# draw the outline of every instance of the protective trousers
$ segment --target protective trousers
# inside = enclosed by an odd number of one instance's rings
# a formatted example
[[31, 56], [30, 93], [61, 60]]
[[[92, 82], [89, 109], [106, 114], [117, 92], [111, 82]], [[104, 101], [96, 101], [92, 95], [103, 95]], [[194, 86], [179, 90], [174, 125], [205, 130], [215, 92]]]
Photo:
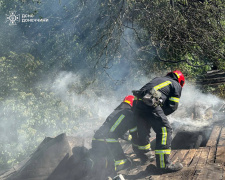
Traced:
[[105, 162], [107, 170], [108, 168], [109, 167], [114, 167], [114, 170], [111, 171], [117, 171], [121, 169], [123, 169], [124, 165], [126, 165], [129, 163], [130, 163], [127, 159], [119, 142], [118, 141], [118, 140], [110, 138], [102, 139], [97, 139], [93, 138], [92, 143], [92, 147], [93, 151], [91, 152], [96, 156], [97, 160], [96, 158], [97, 161], [99, 156], [99, 158], [105, 157], [106, 158], [106, 162]]
[[[165, 168], [167, 164], [171, 163], [170, 162], [169, 157], [171, 150], [172, 132], [172, 128], [170, 124], [161, 107], [159, 106], [155, 108], [152, 108], [150, 106], [148, 111], [142, 111], [138, 109], [135, 109], [134, 114], [134, 118], [135, 118], [137, 122], [138, 138], [138, 146], [141, 147], [145, 147], [149, 146], [150, 148], [149, 142], [150, 144], [150, 128], [152, 127], [156, 134], [156, 148], [155, 146], [156, 163], [157, 167], [161, 168]], [[138, 148], [140, 153], [144, 154], [144, 153], [148, 152], [148, 149], [142, 148]]]

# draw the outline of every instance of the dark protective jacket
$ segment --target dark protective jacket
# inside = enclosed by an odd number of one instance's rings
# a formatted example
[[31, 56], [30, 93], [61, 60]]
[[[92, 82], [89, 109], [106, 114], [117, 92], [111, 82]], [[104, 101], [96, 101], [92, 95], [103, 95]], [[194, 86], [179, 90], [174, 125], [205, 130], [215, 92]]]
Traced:
[[[161, 77], [157, 77], [152, 80], [141, 88], [140, 91], [142, 92], [142, 96], [143, 96], [151, 91], [152, 87], [153, 88], [158, 91], [161, 92], [161, 96], [163, 103], [163, 104], [162, 108], [166, 116], [174, 112], [178, 107], [179, 99], [181, 95], [182, 88], [179, 83], [177, 78], [173, 75], [167, 75], [169, 76]], [[147, 111], [149, 110], [149, 106], [144, 103], [145, 102], [139, 101], [136, 106], [137, 109], [141, 109], [143, 111]]]
[[124, 102], [122, 102], [107, 118], [105, 122], [103, 124], [95, 133], [94, 138], [98, 139], [105, 138], [115, 138], [113, 139], [123, 138], [123, 136], [129, 129], [131, 133], [135, 131], [136, 131], [136, 124], [134, 123], [132, 107], [128, 104]]

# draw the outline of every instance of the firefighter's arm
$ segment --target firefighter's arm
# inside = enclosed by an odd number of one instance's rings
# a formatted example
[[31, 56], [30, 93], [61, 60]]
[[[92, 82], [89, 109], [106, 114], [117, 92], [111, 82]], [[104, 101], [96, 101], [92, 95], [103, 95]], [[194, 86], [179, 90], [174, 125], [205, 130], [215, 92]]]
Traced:
[[171, 114], [176, 110], [177, 110], [179, 102], [181, 95], [182, 88], [181, 87], [178, 83], [173, 84], [174, 86], [174, 87], [170, 96], [166, 101], [163, 106], [163, 110], [165, 114], [165, 115], [169, 115]]
[[166, 102], [162, 108], [164, 112], [165, 115], [169, 115], [171, 114], [176, 110], [177, 110], [179, 102], [179, 98], [175, 97], [170, 97], [168, 101]]

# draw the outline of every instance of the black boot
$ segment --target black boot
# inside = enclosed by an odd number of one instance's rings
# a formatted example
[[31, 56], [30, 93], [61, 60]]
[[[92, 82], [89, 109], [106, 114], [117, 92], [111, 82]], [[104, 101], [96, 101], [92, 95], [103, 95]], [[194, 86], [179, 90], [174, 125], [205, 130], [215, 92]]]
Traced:
[[170, 159], [169, 158], [169, 154], [156, 154], [156, 161], [157, 167], [161, 170], [165, 172], [173, 172], [181, 170], [183, 167], [183, 165], [181, 163], [177, 162], [175, 164], [171, 163]]
[[151, 153], [153, 152], [149, 151], [148, 153], [142, 154], [138, 154], [137, 157], [140, 158], [141, 164], [142, 165], [147, 165], [154, 161], [155, 159], [155, 155]]
[[143, 165], [147, 165], [154, 161], [155, 159], [155, 155], [150, 152], [147, 153], [140, 156], [141, 164]]
[[170, 163], [166, 165], [165, 170], [167, 172], [175, 172], [180, 170], [184, 167], [183, 166], [181, 163], [177, 162], [174, 164]]
[[132, 161], [128, 158], [127, 158], [125, 163], [116, 167], [116, 170], [117, 172], [123, 170], [131, 168], [132, 164]]

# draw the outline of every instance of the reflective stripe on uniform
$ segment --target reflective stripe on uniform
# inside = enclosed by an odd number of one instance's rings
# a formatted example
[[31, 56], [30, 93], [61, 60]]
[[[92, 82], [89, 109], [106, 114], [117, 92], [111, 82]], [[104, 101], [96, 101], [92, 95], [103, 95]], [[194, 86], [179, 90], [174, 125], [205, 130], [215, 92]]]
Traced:
[[110, 138], [104, 139], [97, 139], [93, 138], [92, 140], [94, 140], [106, 142], [112, 143], [116, 142], [120, 142], [118, 140]]
[[136, 147], [140, 150], [146, 150], [150, 149], [150, 144], [148, 144], [144, 146], [140, 146], [135, 144], [132, 145]]
[[166, 127], [162, 127], [162, 140], [161, 144], [164, 145], [166, 145], [167, 139], [167, 131]]
[[137, 126], [133, 128], [128, 131], [133, 132], [137, 131]]
[[125, 116], [125, 115], [122, 114], [117, 120], [113, 126], [111, 127], [110, 132], [113, 132], [121, 122]]
[[108, 166], [108, 160], [109, 159], [105, 158], [105, 168], [109, 167]]
[[165, 149], [167, 150], [155, 150], [155, 154], [159, 155], [160, 161], [160, 168], [165, 168], [165, 164], [164, 157], [165, 154], [170, 154], [171, 150], [169, 149]]
[[165, 168], [164, 154], [161, 154], [159, 155], [160, 159], [160, 168]]
[[155, 90], [161, 89], [162, 88], [172, 83], [170, 81], [166, 81], [154, 87]]
[[125, 164], [127, 161], [127, 159], [121, 159], [123, 160], [119, 160], [115, 161], [114, 166], [115, 164], [115, 171], [117, 168], [117, 166]]
[[90, 158], [89, 159], [91, 162], [91, 169], [93, 169], [94, 165], [94, 161]]
[[129, 135], [128, 137], [128, 141], [131, 141], [132, 139], [132, 135]]
[[169, 100], [172, 101], [179, 103], [179, 98], [174, 97], [170, 97]]
[[155, 150], [155, 154], [170, 154], [171, 153], [171, 149], [167, 149], [163, 150]]

